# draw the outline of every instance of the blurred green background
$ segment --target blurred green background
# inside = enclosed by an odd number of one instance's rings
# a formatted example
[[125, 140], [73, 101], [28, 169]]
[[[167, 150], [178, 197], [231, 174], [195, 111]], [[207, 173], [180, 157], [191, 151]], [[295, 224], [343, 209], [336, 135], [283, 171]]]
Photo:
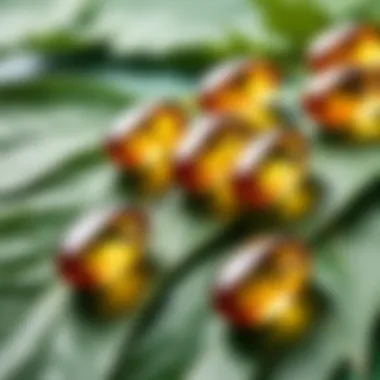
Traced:
[[261, 230], [260, 223], [249, 225], [229, 225], [191, 213], [184, 205], [182, 193], [176, 188], [147, 205], [153, 226], [152, 251], [162, 267], [162, 280], [151, 300], [137, 314], [113, 321], [91, 321], [78, 312], [68, 291], [56, 276], [54, 265], [54, 256], [63, 234], [72, 221], [85, 211], [117, 200], [140, 202], [130, 194], [103, 155], [101, 142], [112, 120], [125, 108], [145, 99], [167, 96], [192, 99], [199, 83], [199, 75], [215, 63], [230, 57], [248, 55], [271, 58], [287, 75], [283, 97], [301, 129], [309, 129], [309, 123], [297, 104], [297, 96], [307, 78], [303, 67], [305, 47], [312, 37], [327, 27], [350, 21], [379, 24], [380, 5], [374, 0], [147, 0], [0, 0], [0, 379], [57, 380], [117, 379], [138, 380], [229, 380], [250, 379], [307, 380], [380, 379], [380, 347], [377, 341], [379, 336], [380, 264], [380, 147], [346, 147], [312, 139], [312, 171], [328, 190], [317, 211], [305, 222], [287, 227], [310, 242], [315, 260], [313, 284], [328, 297], [329, 307], [311, 333], [294, 346], [288, 347], [282, 360], [272, 360], [261, 352], [240, 353], [226, 327], [209, 306], [209, 288], [215, 271], [232, 246], [246, 235]]

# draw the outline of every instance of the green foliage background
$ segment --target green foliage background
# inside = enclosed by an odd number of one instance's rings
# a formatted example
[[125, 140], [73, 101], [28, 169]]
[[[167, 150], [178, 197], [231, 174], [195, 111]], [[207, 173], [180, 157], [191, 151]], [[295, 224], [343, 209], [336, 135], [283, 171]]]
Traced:
[[350, 147], [324, 142], [312, 135], [312, 172], [328, 190], [319, 208], [306, 222], [288, 227], [309, 241], [315, 255], [314, 285], [328, 296], [330, 307], [312, 333], [295, 347], [289, 348], [282, 361], [270, 366], [256, 353], [245, 356], [237, 352], [225, 326], [209, 308], [209, 288], [214, 272], [229, 249], [247, 234], [257, 232], [264, 227], [261, 222], [229, 225], [196, 214], [186, 207], [182, 193], [174, 188], [162, 198], [146, 203], [153, 225], [151, 250], [162, 267], [162, 278], [146, 305], [134, 315], [117, 321], [91, 321], [79, 314], [70, 294], [56, 276], [53, 258], [62, 235], [73, 220], [87, 210], [118, 200], [142, 202], [128, 191], [104, 157], [101, 141], [114, 117], [124, 108], [138, 101], [160, 96], [192, 97], [200, 72], [216, 61], [234, 55], [247, 53], [271, 57], [290, 74], [282, 96], [302, 129], [309, 130], [309, 124], [294, 100], [304, 81], [302, 52], [307, 41], [323, 27], [348, 20], [378, 22], [380, 15], [376, 1], [340, 0], [260, 0], [250, 3], [243, 0], [129, 0], [0, 0], [0, 49], [3, 59], [0, 63], [0, 379], [56, 380], [109, 379], [147, 380], [216, 380], [263, 379], [303, 380], [380, 379], [379, 347], [377, 343], [380, 290], [379, 266], [380, 262], [380, 147]]

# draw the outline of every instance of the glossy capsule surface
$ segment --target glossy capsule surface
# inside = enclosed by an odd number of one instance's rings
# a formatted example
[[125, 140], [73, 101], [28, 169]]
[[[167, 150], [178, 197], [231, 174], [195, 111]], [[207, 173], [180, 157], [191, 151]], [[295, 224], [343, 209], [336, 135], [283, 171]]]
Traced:
[[278, 206], [282, 203], [286, 202], [293, 197], [307, 176], [307, 163], [308, 151], [305, 139], [297, 131], [286, 131], [274, 130], [266, 133], [251, 141], [242, 153], [235, 169], [234, 176], [234, 187], [238, 198], [244, 208], [251, 210], [266, 210]]
[[256, 328], [280, 322], [282, 318], [287, 318], [291, 309], [296, 306], [298, 299], [307, 287], [310, 274], [310, 256], [304, 245], [299, 241], [293, 238], [274, 235], [269, 235], [253, 239], [233, 253], [221, 269], [216, 279], [213, 291], [213, 304], [217, 311], [232, 325], [248, 328]]
[[211, 202], [215, 201], [220, 207], [234, 202], [233, 195], [231, 192], [231, 174], [242, 149], [246, 146], [252, 137], [253, 133], [249, 126], [241, 120], [233, 117], [217, 116], [208, 116], [196, 120], [191, 130], [178, 147], [175, 157], [176, 169], [176, 175], [178, 183], [191, 194], [207, 196], [211, 198]]
[[177, 104], [165, 101], [144, 105], [128, 111], [118, 119], [114, 127], [107, 138], [106, 145], [106, 149], [112, 161], [124, 172], [136, 174], [141, 180], [141, 187], [147, 190], [159, 190], [169, 184], [172, 179], [172, 154], [178, 142], [184, 133], [186, 124], [186, 116], [184, 110]]
[[380, 139], [380, 68], [374, 68], [370, 69], [346, 67], [345, 68], [333, 69], [317, 76], [310, 82], [304, 94], [304, 104], [305, 108], [312, 118], [323, 128], [332, 133], [340, 135], [344, 135], [356, 140], [367, 140], [371, 141]]
[[371, 67], [380, 65], [380, 34], [379, 30], [371, 26], [359, 25], [345, 25], [330, 30], [317, 37], [310, 47], [308, 54], [308, 65], [314, 72], [318, 72], [335, 67], [344, 66], [354, 66]]
[[144, 253], [146, 244], [147, 224], [145, 217], [140, 211], [127, 207], [119, 208], [111, 207], [89, 213], [77, 222], [68, 233], [61, 246], [57, 261], [58, 269], [64, 280], [76, 289], [94, 291], [109, 289], [123, 282], [125, 292], [132, 291], [133, 285], [139, 283], [145, 272], [146, 260]]
[[243, 59], [225, 63], [217, 67], [206, 76], [202, 84], [199, 96], [199, 103], [202, 111], [206, 113], [229, 113], [243, 118], [250, 122], [251, 127], [258, 130], [263, 130], [272, 127], [275, 119], [273, 108], [273, 103], [277, 94], [280, 80], [277, 72], [268, 62], [248, 59]]

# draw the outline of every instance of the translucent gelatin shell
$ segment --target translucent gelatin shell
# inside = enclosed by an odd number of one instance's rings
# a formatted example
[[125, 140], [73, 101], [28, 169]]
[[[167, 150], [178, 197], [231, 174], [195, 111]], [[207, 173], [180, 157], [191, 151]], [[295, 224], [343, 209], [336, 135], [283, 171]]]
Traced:
[[229, 116], [209, 116], [197, 119], [188, 134], [182, 141], [178, 148], [175, 156], [176, 168], [176, 174], [179, 184], [189, 191], [196, 194], [201, 194], [224, 185], [230, 179], [232, 171], [240, 154], [242, 148], [247, 145], [250, 140], [254, 135], [252, 131], [246, 123], [237, 118]]
[[380, 63], [380, 33], [378, 29], [369, 26], [353, 25], [344, 25], [324, 33], [316, 39], [311, 45], [307, 55], [309, 67], [315, 72], [319, 72], [334, 67], [338, 67], [344, 65], [368, 67], [378, 66]]
[[305, 108], [314, 120], [327, 130], [331, 132], [346, 135], [359, 140], [378, 140], [380, 137], [380, 68], [363, 68], [343, 67], [338, 69], [333, 69], [319, 75], [312, 80], [306, 90], [304, 96], [304, 104]]
[[140, 211], [127, 207], [120, 208], [113, 207], [95, 211], [90, 213], [77, 222], [68, 234], [61, 247], [58, 258], [58, 268], [63, 278], [75, 288], [93, 290], [106, 288], [123, 279], [130, 281], [143, 270], [145, 259], [144, 255], [147, 237], [147, 223], [145, 217]]
[[236, 166], [234, 174], [234, 187], [238, 198], [244, 208], [252, 210], [265, 209], [275, 206], [293, 195], [302, 184], [308, 174], [307, 166], [308, 151], [306, 141], [302, 135], [295, 131], [275, 130], [266, 133], [251, 141], [246, 148]]
[[280, 80], [279, 75], [272, 65], [267, 62], [246, 59], [228, 62], [212, 70], [206, 77], [202, 83], [201, 90], [199, 96], [199, 103], [203, 112], [208, 113], [227, 113], [239, 116], [244, 118], [250, 122], [251, 127], [260, 130], [266, 129], [273, 126], [275, 118], [272, 108], [272, 104], [277, 94]]
[[152, 103], [130, 110], [120, 117], [108, 137], [106, 143], [106, 150], [114, 163], [125, 172], [134, 174], [138, 177], [142, 179], [141, 187], [146, 190], [153, 191], [164, 189], [172, 182], [172, 158], [173, 152], [178, 142], [183, 135], [186, 128], [187, 120], [185, 112], [178, 104], [162, 101], [163, 102]]
[[288, 237], [273, 235], [275, 236], [262, 236], [251, 241], [231, 254], [231, 258], [223, 266], [216, 280], [213, 301], [216, 309], [233, 325], [251, 328], [260, 327], [281, 319], [296, 302], [300, 294], [307, 288], [310, 272], [310, 258], [308, 252], [302, 243], [295, 239]]

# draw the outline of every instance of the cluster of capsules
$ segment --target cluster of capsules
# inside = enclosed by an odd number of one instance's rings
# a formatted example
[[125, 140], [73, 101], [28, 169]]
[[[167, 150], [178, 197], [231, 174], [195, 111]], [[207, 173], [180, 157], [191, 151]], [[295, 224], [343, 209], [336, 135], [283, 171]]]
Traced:
[[77, 222], [69, 231], [61, 246], [57, 260], [59, 270], [62, 276], [70, 285], [76, 289], [77, 294], [88, 296], [92, 309], [99, 315], [115, 315], [128, 310], [134, 309], [142, 300], [147, 295], [152, 276], [152, 265], [147, 254], [147, 246], [149, 231], [149, 224], [145, 213], [141, 210], [133, 207], [123, 206], [111, 206], [88, 213]]
[[133, 110], [122, 116], [108, 137], [106, 148], [113, 162], [123, 171], [136, 178], [142, 189], [152, 192], [164, 189], [175, 183], [193, 198], [198, 200], [220, 216], [238, 215], [242, 211], [254, 211], [286, 208], [291, 213], [304, 205], [305, 197], [300, 196], [300, 190], [307, 175], [307, 144], [301, 134], [294, 129], [282, 127], [273, 107], [280, 85], [280, 78], [275, 69], [267, 62], [245, 59], [227, 63], [215, 69], [207, 76], [197, 97], [200, 114], [191, 121], [181, 105], [166, 101], [156, 102]]
[[[301, 332], [310, 320], [312, 307], [310, 297], [311, 256], [307, 248], [297, 239], [280, 235], [271, 235], [253, 239], [238, 249], [225, 264], [218, 276], [214, 288], [214, 306], [231, 323], [236, 326], [262, 330], [268, 327], [279, 334], [291, 334]], [[303, 100], [305, 108], [321, 129], [328, 134], [357, 141], [372, 142], [380, 142], [380, 31], [368, 26], [350, 25], [328, 31], [317, 38], [311, 45], [308, 55], [308, 65], [313, 75], [305, 91]]]
[[[192, 119], [181, 104], [168, 101], [153, 102], [123, 114], [106, 139], [106, 150], [113, 163], [123, 172], [134, 178], [143, 191], [157, 193], [176, 183], [191, 197], [204, 201], [219, 215], [239, 215], [243, 212], [258, 212], [270, 210], [287, 211], [297, 215], [310, 205], [304, 189], [308, 178], [308, 152], [306, 140], [295, 128], [285, 126], [273, 107], [281, 85], [280, 75], [268, 62], [244, 59], [225, 64], [212, 71], [206, 78], [197, 97], [198, 116]], [[152, 279], [152, 266], [148, 259], [149, 223], [141, 210], [133, 207], [113, 207], [88, 215], [75, 226], [64, 241], [58, 258], [60, 271], [65, 279], [77, 289], [96, 296], [104, 310], [118, 311], [134, 308], [146, 294]], [[306, 247], [296, 238], [276, 234], [256, 237], [233, 253], [217, 277], [213, 294], [214, 307], [231, 323], [242, 327], [285, 326], [288, 330], [304, 321], [306, 295], [310, 276], [310, 255]], [[380, 138], [380, 38], [376, 29], [360, 26], [351, 26], [325, 34], [313, 44], [308, 55], [313, 78], [304, 95], [304, 105], [312, 117], [327, 131], [363, 140], [375, 140]]]
[[312, 73], [312, 77], [304, 95], [304, 106], [313, 119], [330, 134], [356, 141], [379, 142], [380, 138], [380, 31], [374, 27], [358, 25], [347, 25], [327, 32], [319, 37], [311, 44], [308, 54], [308, 65]]
[[[222, 65], [207, 75], [197, 99], [201, 115], [189, 122], [190, 117], [179, 103], [165, 101], [153, 102], [130, 110], [119, 118], [106, 139], [105, 148], [112, 162], [123, 172], [134, 178], [143, 192], [159, 192], [176, 183], [192, 197], [203, 200], [219, 215], [235, 215], [245, 211], [278, 210], [291, 203], [291, 210], [299, 209], [299, 195], [307, 176], [307, 143], [296, 129], [283, 127], [273, 108], [280, 87], [280, 76], [268, 62], [245, 59]], [[132, 207], [116, 208], [112, 207], [86, 216], [74, 226], [63, 243], [58, 260], [62, 276], [79, 291], [95, 296], [102, 310], [112, 312], [134, 308], [146, 294], [153, 276], [147, 254], [148, 222], [142, 211]], [[215, 306], [233, 322], [246, 326], [261, 325], [267, 320], [273, 320], [295, 300], [306, 279], [309, 269], [306, 249], [294, 239], [276, 236], [267, 236], [253, 241], [233, 256], [232, 262], [227, 264], [217, 283], [215, 293]]]

